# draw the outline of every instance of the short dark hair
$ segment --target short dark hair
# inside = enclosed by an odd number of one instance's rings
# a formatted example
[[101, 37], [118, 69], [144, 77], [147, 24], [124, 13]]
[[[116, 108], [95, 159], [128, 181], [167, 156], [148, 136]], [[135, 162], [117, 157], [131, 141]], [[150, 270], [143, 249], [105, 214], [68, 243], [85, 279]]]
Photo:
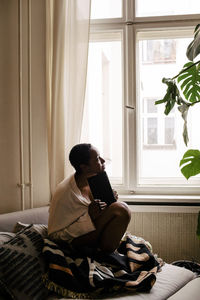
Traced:
[[92, 147], [92, 145], [87, 143], [82, 143], [74, 146], [71, 150], [69, 156], [69, 160], [71, 164], [75, 169], [77, 173], [81, 173], [81, 170], [80, 165], [83, 164], [88, 164], [90, 159], [90, 151]]

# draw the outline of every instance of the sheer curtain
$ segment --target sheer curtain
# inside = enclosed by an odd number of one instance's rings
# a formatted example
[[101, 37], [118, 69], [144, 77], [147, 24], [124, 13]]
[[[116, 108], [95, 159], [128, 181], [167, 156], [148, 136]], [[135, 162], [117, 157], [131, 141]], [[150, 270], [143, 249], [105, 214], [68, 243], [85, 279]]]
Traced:
[[46, 0], [46, 17], [47, 23], [46, 42], [47, 46], [46, 51], [47, 63], [46, 77], [47, 85], [47, 110], [48, 132], [49, 165], [50, 173], [50, 183], [51, 193], [53, 192], [57, 184], [65, 177], [72, 173], [72, 168], [68, 161], [68, 154], [73, 145], [79, 143], [80, 139], [85, 95], [89, 37], [90, 11], [90, 0]]

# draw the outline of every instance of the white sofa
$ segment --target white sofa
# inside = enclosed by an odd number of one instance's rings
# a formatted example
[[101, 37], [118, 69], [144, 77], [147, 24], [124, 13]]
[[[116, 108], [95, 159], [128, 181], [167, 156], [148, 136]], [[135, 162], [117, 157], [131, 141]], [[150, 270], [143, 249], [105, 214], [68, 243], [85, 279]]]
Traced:
[[[182, 300], [191, 299], [196, 300], [200, 299], [200, 277], [196, 278], [196, 275], [192, 272], [186, 269], [182, 268], [167, 263], [163, 266], [161, 272], [157, 273], [156, 281], [152, 289], [148, 293], [143, 292], [131, 293], [128, 292], [114, 297], [105, 298], [105, 299], [134, 300], [163, 300], [167, 299], [174, 300]], [[48, 206], [45, 207], [37, 208], [16, 212], [5, 214], [0, 214], [0, 238], [1, 240], [1, 234], [7, 232], [13, 232], [13, 229], [17, 222], [20, 222], [28, 224], [43, 224], [47, 225], [48, 219]], [[38, 298], [34, 297], [27, 299], [24, 298], [24, 300], [35, 299], [33, 300], [51, 299], [55, 299], [60, 298], [53, 294], [49, 294], [44, 292], [43, 296]], [[3, 299], [10, 300], [4, 296], [0, 294], [0, 300]], [[3, 280], [1, 270], [1, 264], [0, 267], [0, 281]], [[15, 297], [9, 299], [16, 299], [23, 300], [22, 298], [16, 298], [16, 294]], [[2, 241], [0, 240], [0, 250], [2, 246]], [[12, 235], [15, 236], [14, 232]], [[1, 288], [0, 291], [1, 294]]]

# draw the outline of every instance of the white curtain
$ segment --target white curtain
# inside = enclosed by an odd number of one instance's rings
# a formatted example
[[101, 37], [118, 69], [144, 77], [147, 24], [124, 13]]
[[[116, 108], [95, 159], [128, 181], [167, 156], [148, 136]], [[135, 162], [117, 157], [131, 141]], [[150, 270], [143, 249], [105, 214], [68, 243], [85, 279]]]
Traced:
[[46, 7], [47, 13], [46, 18], [47, 22], [46, 41], [47, 46], [46, 51], [47, 63], [46, 61], [47, 69], [46, 75], [47, 87], [47, 110], [48, 132], [49, 165], [50, 173], [50, 181], [51, 193], [53, 192], [57, 184], [65, 177], [69, 175], [73, 172], [68, 160], [68, 154], [73, 145], [79, 143], [80, 139], [85, 95], [89, 37], [90, 11], [90, 0], [46, 0]]

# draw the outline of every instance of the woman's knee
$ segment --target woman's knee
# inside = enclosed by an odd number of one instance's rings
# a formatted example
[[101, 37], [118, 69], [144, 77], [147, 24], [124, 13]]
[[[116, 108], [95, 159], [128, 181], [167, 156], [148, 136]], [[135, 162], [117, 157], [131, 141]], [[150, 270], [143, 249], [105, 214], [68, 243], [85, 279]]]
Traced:
[[131, 218], [131, 211], [126, 203], [122, 202], [116, 202], [112, 204], [111, 204], [110, 208], [112, 209], [112, 213], [117, 216], [124, 218], [129, 222]]
[[104, 210], [103, 210], [101, 216], [94, 220], [94, 224], [95, 224], [97, 230], [101, 232], [104, 227], [108, 225], [113, 219], [117, 218], [122, 225], [123, 223], [126, 227], [129, 223], [131, 218], [131, 212], [129, 208], [125, 203], [116, 201], [118, 202], [116, 202], [113, 203]]

